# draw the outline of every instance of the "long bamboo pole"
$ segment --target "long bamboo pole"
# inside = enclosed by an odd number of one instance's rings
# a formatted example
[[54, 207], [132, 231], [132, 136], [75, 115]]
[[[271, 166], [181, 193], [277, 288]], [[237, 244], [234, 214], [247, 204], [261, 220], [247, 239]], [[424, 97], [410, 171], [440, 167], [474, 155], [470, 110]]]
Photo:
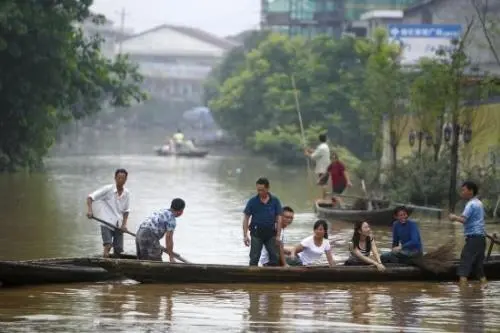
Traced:
[[[293, 86], [296, 107], [299, 123], [303, 148], [304, 150], [307, 149], [307, 143], [305, 135], [305, 131], [304, 129], [299, 100], [298, 92], [296, 86], [295, 76], [292, 74], [291, 76], [292, 88]], [[312, 176], [312, 170], [311, 163], [310, 159], [306, 156], [307, 168], [307, 175], [308, 181], [309, 193], [313, 193], [311, 186], [314, 180]]]

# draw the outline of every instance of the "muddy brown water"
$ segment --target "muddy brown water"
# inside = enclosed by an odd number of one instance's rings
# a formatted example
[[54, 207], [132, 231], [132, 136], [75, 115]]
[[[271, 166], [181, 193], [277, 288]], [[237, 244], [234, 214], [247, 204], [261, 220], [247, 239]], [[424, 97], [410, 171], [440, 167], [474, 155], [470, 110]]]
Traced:
[[[353, 332], [500, 332], [500, 302], [497, 296], [500, 290], [500, 282], [491, 282], [485, 291], [474, 283], [463, 291], [453, 283], [320, 284], [232, 285], [141, 285], [129, 280], [117, 283], [79, 284], [0, 289], [0, 332], [195, 332]], [[85, 196], [98, 186], [112, 181], [114, 168], [125, 167], [129, 172], [128, 187], [132, 194], [131, 231], [151, 210], [168, 205], [172, 197], [183, 197], [187, 203], [185, 215], [179, 219], [175, 237], [175, 250], [191, 261], [200, 263], [243, 264], [248, 263], [248, 248], [243, 247], [241, 235], [241, 212], [246, 199], [253, 194], [255, 180], [260, 176], [267, 176], [271, 181], [271, 190], [296, 210], [296, 219], [286, 232], [288, 244], [294, 244], [310, 233], [315, 217], [312, 210], [313, 187], [309, 185], [304, 170], [284, 171], [269, 165], [265, 162], [244, 157], [210, 157], [206, 159], [182, 159], [135, 155], [125, 156], [54, 157], [48, 161], [48, 173], [33, 175], [0, 175], [1, 208], [0, 259], [28, 259], [44, 257], [79, 256], [100, 254], [101, 246], [98, 224], [85, 218]], [[419, 221], [425, 249], [437, 248], [444, 240], [455, 238], [460, 246], [462, 239], [461, 226], [420, 216]], [[352, 233], [352, 224], [334, 222], [330, 224], [335, 257], [340, 262], [347, 257], [346, 244]], [[382, 250], [389, 248], [390, 228], [376, 228], [375, 233]], [[134, 240], [126, 235], [126, 252], [134, 252]], [[487, 231], [496, 232], [496, 225], [490, 225]]]

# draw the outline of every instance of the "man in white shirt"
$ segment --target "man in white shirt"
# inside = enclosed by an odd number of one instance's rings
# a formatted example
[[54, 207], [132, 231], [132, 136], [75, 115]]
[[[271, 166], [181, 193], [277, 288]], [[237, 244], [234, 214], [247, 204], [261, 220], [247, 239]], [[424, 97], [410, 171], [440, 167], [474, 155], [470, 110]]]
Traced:
[[[284, 248], [285, 238], [284, 234], [286, 228], [293, 222], [294, 216], [294, 212], [292, 208], [288, 206], [284, 206], [282, 210], [283, 210], [282, 215], [282, 229], [280, 237], [279, 259], [281, 266], [287, 266], [285, 258], [286, 255], [290, 255], [292, 252]], [[259, 262], [261, 266], [268, 266], [269, 260], [269, 256], [267, 251], [264, 246], [262, 250], [261, 255]]]
[[90, 220], [94, 216], [116, 226], [116, 228], [112, 228], [102, 225], [101, 232], [103, 243], [103, 256], [108, 258], [112, 247], [115, 255], [120, 255], [123, 251], [123, 231], [127, 230], [127, 224], [129, 213], [129, 192], [124, 186], [127, 180], [128, 172], [124, 169], [117, 169], [115, 172], [115, 184], [110, 184], [102, 187], [87, 196], [87, 216]]
[[[326, 134], [320, 134], [319, 139], [320, 143], [314, 151], [311, 149], [306, 149], [305, 154], [311, 158], [315, 163], [315, 172], [319, 181], [324, 176], [331, 162], [330, 157], [330, 149], [327, 143], [327, 138]], [[325, 185], [321, 185], [322, 191], [323, 199], [326, 198], [327, 189]]]

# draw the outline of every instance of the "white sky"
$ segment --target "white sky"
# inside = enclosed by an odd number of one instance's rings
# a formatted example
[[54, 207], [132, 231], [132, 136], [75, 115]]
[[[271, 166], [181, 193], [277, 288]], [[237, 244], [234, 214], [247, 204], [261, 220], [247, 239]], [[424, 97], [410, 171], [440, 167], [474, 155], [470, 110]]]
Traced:
[[164, 23], [191, 26], [222, 36], [232, 35], [248, 29], [254, 29], [258, 27], [260, 12], [260, 0], [94, 0], [93, 10], [104, 15], [118, 26], [120, 22], [120, 11], [124, 8], [126, 12], [125, 21], [125, 28], [139, 32]]

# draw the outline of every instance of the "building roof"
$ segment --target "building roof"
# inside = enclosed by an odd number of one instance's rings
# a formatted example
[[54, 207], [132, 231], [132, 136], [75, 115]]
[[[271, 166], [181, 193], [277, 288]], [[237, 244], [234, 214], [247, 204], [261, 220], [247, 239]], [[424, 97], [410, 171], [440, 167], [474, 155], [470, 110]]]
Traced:
[[404, 13], [408, 13], [420, 10], [426, 7], [444, 0], [421, 0], [420, 2], [411, 6], [407, 7], [404, 11]]
[[237, 43], [231, 41], [194, 27], [181, 26], [166, 24], [164, 24], [127, 37], [124, 41], [148, 34], [160, 30], [165, 29], [169, 29], [188, 36], [202, 41], [216, 46], [225, 49], [230, 49], [238, 45]]
[[372, 10], [374, 11], [370, 11], [366, 12], [360, 16], [360, 20], [368, 20], [376, 18], [389, 19], [402, 19], [403, 17], [403, 11], [399, 10]]

